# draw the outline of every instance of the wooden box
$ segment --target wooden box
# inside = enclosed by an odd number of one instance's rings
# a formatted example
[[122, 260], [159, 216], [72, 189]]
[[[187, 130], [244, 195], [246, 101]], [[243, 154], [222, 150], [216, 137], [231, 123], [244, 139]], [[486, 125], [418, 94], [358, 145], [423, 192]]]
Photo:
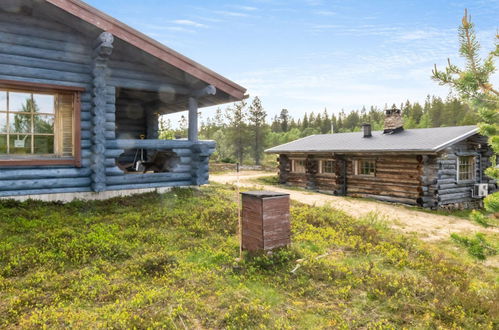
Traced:
[[252, 191], [242, 193], [242, 246], [244, 250], [252, 251], [267, 250], [289, 245], [291, 233], [290, 226], [290, 207], [289, 194], [279, 193], [267, 191]]

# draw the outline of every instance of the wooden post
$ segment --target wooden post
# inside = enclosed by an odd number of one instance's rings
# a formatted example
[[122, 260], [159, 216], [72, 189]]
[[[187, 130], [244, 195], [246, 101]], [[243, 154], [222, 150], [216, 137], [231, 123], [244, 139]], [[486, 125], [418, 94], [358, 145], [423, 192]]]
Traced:
[[90, 167], [92, 170], [91, 182], [92, 190], [96, 192], [101, 192], [106, 190], [106, 174], [105, 170], [106, 150], [106, 107], [108, 71], [108, 60], [112, 52], [114, 39], [113, 35], [107, 32], [102, 32], [96, 41], [93, 56], [92, 72], [93, 78], [92, 103], [92, 120], [91, 139], [92, 143], [91, 152], [91, 163]]
[[151, 140], [155, 140], [159, 138], [159, 114], [156, 112], [152, 110], [146, 110], [146, 120], [147, 132], [146, 139]]
[[216, 95], [216, 89], [213, 85], [209, 85], [201, 89], [192, 91], [188, 103], [188, 108], [189, 112], [188, 117], [189, 121], [188, 122], [189, 126], [188, 127], [188, 138], [190, 141], [197, 142], [198, 140], [198, 98], [208, 95]]
[[191, 96], [190, 98], [189, 96], [189, 102], [188, 109], [189, 107], [188, 120], [188, 137], [189, 141], [196, 142], [198, 141], [198, 104], [197, 99]]

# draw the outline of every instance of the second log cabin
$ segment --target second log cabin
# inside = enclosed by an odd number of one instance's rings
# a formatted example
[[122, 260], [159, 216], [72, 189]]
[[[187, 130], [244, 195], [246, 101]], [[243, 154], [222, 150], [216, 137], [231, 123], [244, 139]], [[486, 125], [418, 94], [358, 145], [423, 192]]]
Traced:
[[485, 136], [480, 135], [476, 126], [447, 127], [404, 130], [401, 111], [397, 109], [388, 109], [386, 113], [384, 130], [372, 132], [370, 124], [364, 124], [362, 132], [314, 135], [310, 136], [266, 150], [266, 152], [279, 154], [279, 183], [293, 185], [342, 196], [362, 197], [430, 208], [469, 208], [481, 206], [483, 198], [488, 194], [497, 190], [497, 182], [484, 174], [485, 169], [490, 166], [493, 154]]

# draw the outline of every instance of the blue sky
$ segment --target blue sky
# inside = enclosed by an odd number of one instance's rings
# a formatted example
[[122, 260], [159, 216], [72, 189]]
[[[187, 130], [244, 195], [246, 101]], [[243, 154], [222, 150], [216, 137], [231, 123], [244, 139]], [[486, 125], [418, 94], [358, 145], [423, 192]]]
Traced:
[[[448, 58], [458, 63], [457, 30], [465, 7], [470, 11], [485, 53], [492, 48], [494, 36], [499, 25], [499, 0], [477, 1], [346, 1], [296, 0], [193, 1], [135, 0], [86, 0], [92, 5], [115, 17], [213, 70], [246, 87], [250, 96], [259, 96], [271, 117], [286, 107], [293, 116], [301, 117], [304, 112], [318, 112], [326, 108], [331, 112], [358, 109], [363, 106], [399, 103], [406, 100], [423, 101], [428, 94], [447, 96], [448, 88], [439, 86], [429, 78], [434, 63], [443, 68]], [[209, 116], [215, 112], [210, 108], [202, 116]]]

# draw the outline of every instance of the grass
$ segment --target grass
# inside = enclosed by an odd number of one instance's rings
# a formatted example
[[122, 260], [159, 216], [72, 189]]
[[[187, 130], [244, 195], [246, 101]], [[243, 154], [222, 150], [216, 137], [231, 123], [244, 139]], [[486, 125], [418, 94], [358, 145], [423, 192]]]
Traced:
[[[234, 191], [224, 186], [211, 186], [198, 190], [176, 189], [166, 194], [147, 194], [134, 197], [92, 202], [75, 202], [63, 205], [53, 203], [0, 201], [0, 327], [9, 328], [229, 328], [285, 328], [308, 329], [333, 328], [497, 328], [499, 324], [499, 287], [494, 273], [480, 264], [460, 260], [413, 239], [389, 230], [374, 214], [362, 219], [354, 219], [339, 211], [326, 207], [310, 207], [294, 203], [291, 209], [293, 244], [270, 255], [246, 256], [242, 263], [237, 263], [238, 249], [236, 232], [237, 214]], [[297, 264], [298, 259], [301, 266], [294, 274], [290, 272]]]

